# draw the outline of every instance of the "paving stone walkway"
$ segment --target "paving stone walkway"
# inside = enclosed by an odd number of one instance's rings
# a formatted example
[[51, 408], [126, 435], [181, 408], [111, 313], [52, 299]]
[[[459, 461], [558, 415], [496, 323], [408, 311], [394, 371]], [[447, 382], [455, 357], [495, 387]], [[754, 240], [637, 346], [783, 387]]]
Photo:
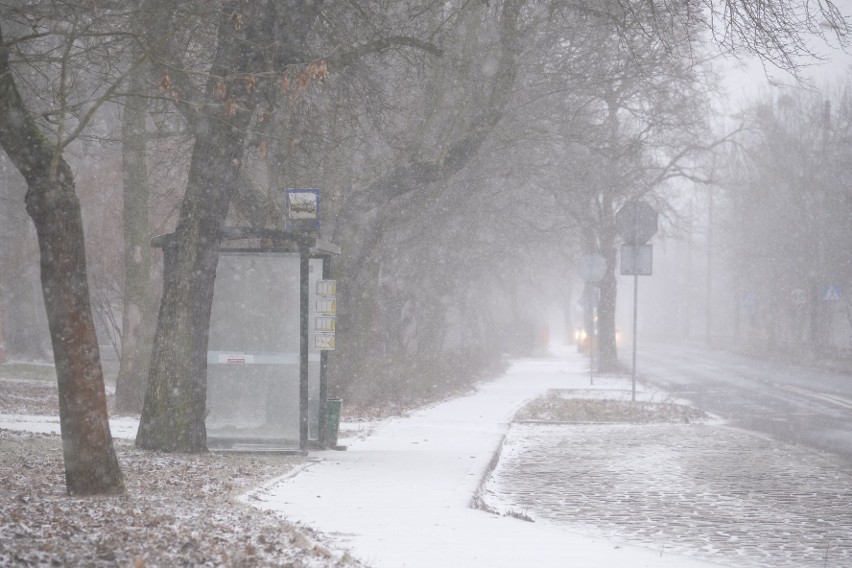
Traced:
[[499, 463], [485, 485], [485, 500], [490, 506], [534, 519], [651, 547], [663, 554], [676, 553], [741, 567], [839, 568], [852, 566], [852, 469], [849, 465], [795, 446], [785, 445], [739, 430], [716, 425], [685, 424], [617, 425], [540, 425], [514, 424], [506, 438]]

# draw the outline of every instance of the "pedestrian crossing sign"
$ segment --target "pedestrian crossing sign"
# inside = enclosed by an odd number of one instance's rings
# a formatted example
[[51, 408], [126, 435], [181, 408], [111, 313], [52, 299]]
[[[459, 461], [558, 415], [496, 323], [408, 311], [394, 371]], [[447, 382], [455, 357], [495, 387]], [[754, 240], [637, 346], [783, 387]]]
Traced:
[[842, 287], [835, 285], [829, 285], [824, 288], [823, 295], [823, 300], [827, 302], [836, 302], [841, 300], [842, 294]]

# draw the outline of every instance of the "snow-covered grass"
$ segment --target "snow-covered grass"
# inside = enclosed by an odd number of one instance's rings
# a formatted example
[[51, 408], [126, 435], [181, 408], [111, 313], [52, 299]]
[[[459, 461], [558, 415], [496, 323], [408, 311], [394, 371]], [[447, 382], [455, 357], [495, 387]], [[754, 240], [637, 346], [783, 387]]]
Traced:
[[[93, 498], [66, 497], [60, 437], [54, 434], [37, 434], [0, 429], [0, 566], [128, 566], [133, 568], [183, 566], [300, 566], [304, 567], [359, 566], [343, 553], [334, 553], [307, 527], [298, 528], [271, 515], [236, 502], [231, 497], [300, 465], [304, 458], [239, 455], [183, 455], [146, 452], [135, 449], [129, 441], [116, 441], [116, 448], [125, 477], [126, 494]], [[30, 427], [34, 421], [16, 423], [20, 427]]]
[[[138, 417], [113, 417], [109, 423], [125, 478], [126, 494], [92, 498], [67, 497], [65, 487], [54, 367], [1, 365], [0, 370], [0, 566], [128, 566], [133, 568], [184, 566], [298, 566], [302, 567], [359, 566], [343, 553], [334, 554], [309, 527], [298, 528], [278, 518], [235, 501], [233, 496], [304, 465], [304, 458], [267, 455], [227, 454], [184, 455], [139, 451], [132, 444], [138, 425]], [[25, 378], [16, 377], [17, 369], [29, 370]]]
[[23, 379], [50, 381], [56, 381], [56, 376], [55, 367], [51, 364], [42, 363], [9, 361], [0, 365], [0, 378]]
[[602, 396], [617, 391], [598, 391], [597, 396], [586, 398], [582, 394], [588, 394], [588, 390], [576, 391], [555, 389], [525, 405], [515, 416], [515, 421], [566, 422], [614, 422], [647, 423], [657, 422], [682, 423], [703, 422], [708, 420], [709, 416], [701, 410], [691, 406], [670, 402], [643, 400], [634, 401]]

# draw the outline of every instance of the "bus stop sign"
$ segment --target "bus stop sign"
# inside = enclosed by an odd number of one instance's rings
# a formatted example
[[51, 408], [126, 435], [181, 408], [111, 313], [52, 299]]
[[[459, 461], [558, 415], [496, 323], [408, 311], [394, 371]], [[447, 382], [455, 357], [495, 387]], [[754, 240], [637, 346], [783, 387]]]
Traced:
[[631, 200], [624, 204], [616, 214], [615, 218], [617, 231], [627, 244], [643, 244], [658, 232], [658, 214], [648, 203], [638, 200]]

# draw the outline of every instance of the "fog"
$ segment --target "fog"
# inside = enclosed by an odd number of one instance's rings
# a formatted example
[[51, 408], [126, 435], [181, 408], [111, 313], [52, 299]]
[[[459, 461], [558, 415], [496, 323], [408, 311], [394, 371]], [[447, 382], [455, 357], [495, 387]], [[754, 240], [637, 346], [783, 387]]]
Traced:
[[[208, 560], [200, 539], [177, 551], [157, 545], [158, 556], [105, 544], [107, 563], [249, 564], [258, 553], [270, 564], [282, 548], [309, 565], [399, 564], [404, 546], [383, 553], [380, 546], [415, 516], [433, 540], [466, 530], [485, 535], [483, 519], [541, 520], [559, 526], [557, 532], [521, 529], [543, 547], [534, 557], [547, 564], [565, 528], [605, 518], [590, 534], [635, 544], [627, 565], [653, 561], [647, 547], [673, 545], [694, 563], [768, 554], [761, 544], [740, 544], [743, 527], [720, 525], [705, 548], [703, 512], [681, 527], [660, 494], [698, 504], [723, 517], [759, 507], [739, 480], [726, 477], [740, 454], [786, 456], [770, 462], [774, 477], [758, 490], [787, 495], [786, 462], [812, 482], [828, 471], [842, 488], [852, 451], [848, 374], [852, 373], [852, 56], [847, 54], [852, 1], [573, 1], [157, 2], [97, 3], [0, 1], [0, 429], [10, 472], [32, 445], [38, 465], [16, 479], [16, 495], [28, 486], [52, 488], [51, 451], [69, 496], [148, 493], [173, 501], [178, 490], [157, 485], [156, 467], [193, 486], [188, 456], [238, 452], [234, 467], [251, 478], [242, 489], [286, 519], [289, 509], [333, 536], [352, 534], [356, 558], [337, 540], [326, 557], [301, 536], [289, 544], [261, 546], [268, 535], [243, 527], [251, 544], [234, 555], [232, 540]], [[780, 498], [753, 522], [766, 535], [774, 515], [806, 527], [786, 559], [813, 563], [817, 549], [844, 563], [852, 554], [840, 531], [849, 514], [834, 509], [825, 534], [800, 503]], [[400, 499], [421, 483], [424, 492], [396, 523], [363, 523], [356, 512], [374, 503], [349, 499], [350, 483], [368, 494], [386, 487]], [[577, 464], [602, 495], [596, 510], [575, 494], [573, 514], [555, 513], [573, 476], [558, 473], [598, 434], [612, 448]], [[618, 516], [641, 499], [664, 537]], [[20, 549], [32, 560], [50, 532], [0, 524], [0, 530], [34, 538]], [[0, 494], [0, 510], [15, 508], [14, 523], [49, 506]], [[315, 512], [324, 485], [348, 508], [339, 521]], [[228, 506], [237, 486], [222, 481], [201, 497], [214, 510]], [[579, 538], [584, 563], [617, 563], [617, 554]], [[517, 552], [509, 541], [489, 552], [507, 565]], [[826, 461], [808, 465], [794, 446], [827, 453]], [[297, 460], [265, 467], [248, 457], [258, 453]], [[393, 503], [375, 496], [374, 517], [392, 516]], [[714, 442], [728, 426], [742, 433], [728, 437], [733, 454]], [[596, 476], [608, 467], [618, 472], [619, 488]], [[475, 564], [461, 540], [446, 548]], [[454, 565], [445, 558], [423, 555], [422, 565]], [[176, 531], [199, 535], [202, 518]], [[0, 565], [20, 553], [0, 545]], [[734, 496], [720, 509], [706, 495]], [[601, 434], [613, 411], [621, 427]], [[86, 563], [85, 552], [52, 562]], [[695, 473], [724, 462], [707, 481]], [[666, 492], [677, 486], [697, 488], [686, 496]], [[660, 555], [656, 565], [686, 565]], [[498, 468], [503, 443], [514, 445]], [[254, 492], [273, 473], [284, 477]], [[439, 508], [454, 510], [445, 526]]]

